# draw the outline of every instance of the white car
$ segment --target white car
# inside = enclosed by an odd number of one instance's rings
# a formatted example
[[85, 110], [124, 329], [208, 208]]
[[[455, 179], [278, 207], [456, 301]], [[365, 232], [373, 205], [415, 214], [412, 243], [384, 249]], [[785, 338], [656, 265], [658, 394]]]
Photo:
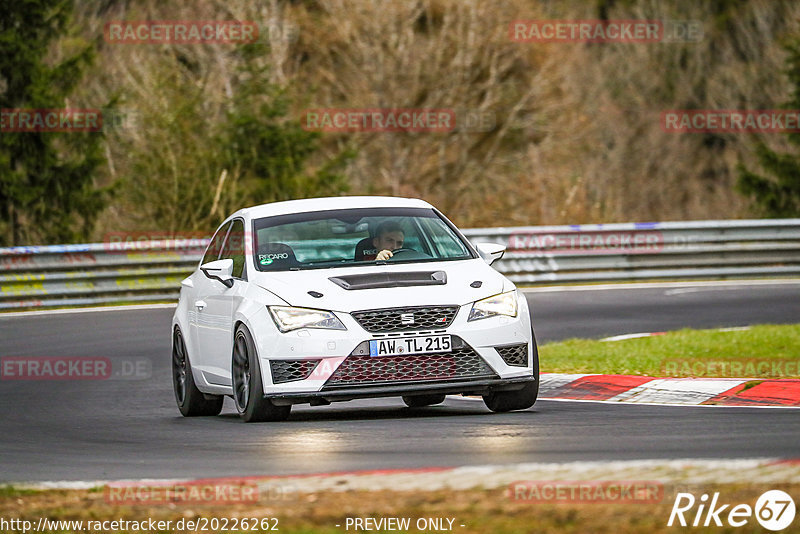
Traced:
[[229, 217], [215, 233], [196, 271], [182, 282], [179, 302], [172, 321], [173, 382], [177, 404], [183, 416], [218, 415], [225, 395], [231, 396], [244, 421], [284, 420], [294, 404], [324, 405], [350, 399], [400, 396], [409, 408], [440, 404], [448, 394], [481, 395], [488, 409], [498, 412], [530, 408], [537, 400], [539, 375], [538, 353], [526, 299], [509, 280], [489, 265], [504, 254], [503, 245], [470, 243], [442, 213], [422, 200], [387, 197], [335, 197], [278, 202], [240, 210]]

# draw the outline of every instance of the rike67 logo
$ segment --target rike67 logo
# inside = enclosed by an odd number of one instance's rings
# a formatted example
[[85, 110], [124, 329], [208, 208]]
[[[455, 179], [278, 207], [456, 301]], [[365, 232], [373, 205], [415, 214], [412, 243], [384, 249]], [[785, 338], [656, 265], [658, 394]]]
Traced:
[[692, 493], [678, 493], [672, 508], [667, 526], [679, 525], [684, 527], [688, 526], [695, 527], [723, 526], [740, 527], [749, 523], [753, 517], [764, 528], [771, 531], [780, 531], [790, 526], [794, 520], [796, 511], [795, 504], [791, 496], [780, 490], [769, 490], [762, 494], [757, 500], [754, 508], [747, 504], [722, 504], [719, 499], [720, 493], [715, 491], [709, 503], [709, 495], [704, 493], [698, 500]]

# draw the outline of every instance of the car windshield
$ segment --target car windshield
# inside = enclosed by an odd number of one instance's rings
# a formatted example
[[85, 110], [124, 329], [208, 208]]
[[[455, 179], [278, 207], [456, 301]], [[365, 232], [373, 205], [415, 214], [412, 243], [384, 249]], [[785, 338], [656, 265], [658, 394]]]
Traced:
[[[407, 263], [469, 259], [475, 257], [466, 243], [435, 210], [426, 208], [363, 208], [294, 214], [262, 218], [253, 221], [255, 241], [253, 262], [260, 271], [282, 271], [381, 263]], [[389, 250], [392, 256], [387, 259], [377, 256], [384, 250]]]

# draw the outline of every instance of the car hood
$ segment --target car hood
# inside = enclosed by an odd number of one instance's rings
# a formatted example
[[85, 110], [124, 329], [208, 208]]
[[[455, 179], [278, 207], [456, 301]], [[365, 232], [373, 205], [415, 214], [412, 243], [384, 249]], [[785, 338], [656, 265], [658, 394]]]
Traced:
[[461, 305], [512, 289], [513, 285], [502, 275], [480, 259], [458, 261], [360, 266], [327, 269], [312, 269], [299, 271], [257, 272], [249, 277], [250, 281], [277, 295], [292, 306], [315, 308], [346, 312], [367, 309], [397, 307], [416, 305]]

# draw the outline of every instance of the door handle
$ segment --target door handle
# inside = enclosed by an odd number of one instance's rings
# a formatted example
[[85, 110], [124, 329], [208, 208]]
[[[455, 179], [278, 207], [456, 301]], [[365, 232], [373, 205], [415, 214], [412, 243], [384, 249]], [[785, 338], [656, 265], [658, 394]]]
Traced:
[[195, 306], [197, 307], [198, 311], [202, 311], [206, 306], [207, 305], [205, 301], [201, 300], [199, 300], [195, 302]]

